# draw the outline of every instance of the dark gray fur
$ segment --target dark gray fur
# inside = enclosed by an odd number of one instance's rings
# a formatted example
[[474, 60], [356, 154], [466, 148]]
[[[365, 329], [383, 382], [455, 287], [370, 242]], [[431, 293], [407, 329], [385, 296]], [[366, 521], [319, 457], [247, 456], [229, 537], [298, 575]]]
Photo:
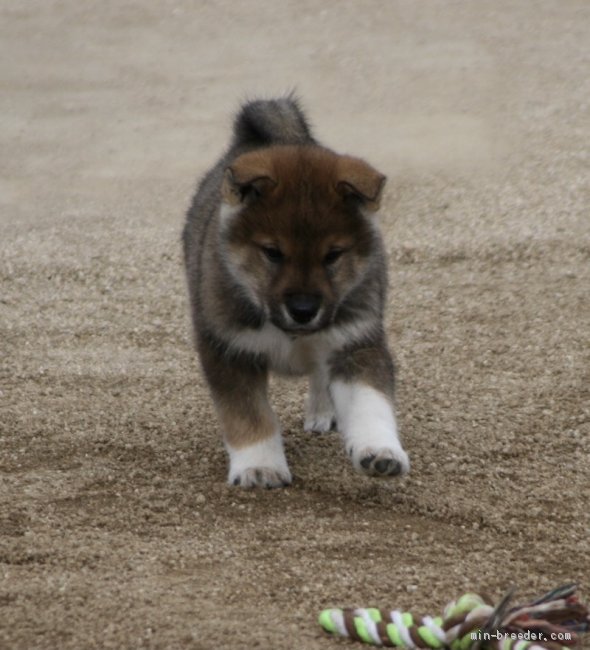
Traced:
[[308, 122], [297, 99], [291, 95], [287, 97], [273, 100], [254, 100], [244, 105], [235, 120], [233, 130], [234, 134], [233, 147], [238, 148], [254, 148], [279, 144], [284, 145], [316, 144], [311, 132]]
[[[298, 100], [291, 96], [272, 100], [255, 100], [244, 104], [234, 120], [232, 142], [223, 157], [201, 180], [188, 212], [183, 234], [184, 254], [196, 341], [201, 353], [203, 346], [212, 347], [221, 356], [232, 357], [259, 367], [265, 365], [264, 357], [243, 351], [239, 353], [230, 351], [221, 335], [224, 325], [231, 324], [246, 328], [261, 328], [264, 323], [264, 315], [246, 296], [236, 292], [235, 280], [225, 273], [223, 267], [215, 257], [216, 250], [212, 243], [215, 235], [209, 229], [220, 206], [220, 190], [225, 170], [236, 157], [249, 151], [274, 145], [318, 145]], [[333, 356], [331, 366], [333, 375], [350, 380], [353, 376], [367, 374], [369, 383], [376, 383], [391, 396], [393, 391], [393, 364], [385, 342], [382, 321], [387, 285], [387, 268], [383, 246], [377, 235], [373, 241], [372, 268], [364, 280], [340, 306], [334, 320], [336, 325], [354, 322], [357, 318], [369, 315], [374, 318], [374, 326], [363, 340], [355, 342]], [[206, 263], [208, 272], [215, 268], [215, 300], [219, 302], [225, 323], [211, 322], [203, 308], [203, 267]], [[354, 349], [360, 348], [374, 350], [375, 373], [369, 372], [355, 361]], [[372, 381], [371, 374], [375, 374], [380, 378]]]
[[[231, 342], [237, 333], [252, 337], [262, 330], [267, 337], [267, 314], [251, 298], [232, 274], [224, 260], [219, 214], [225, 171], [239, 155], [258, 149], [280, 145], [319, 146], [296, 99], [290, 96], [282, 99], [253, 101], [244, 105], [233, 123], [233, 138], [228, 149], [216, 165], [201, 180], [188, 212], [183, 234], [184, 254], [196, 347], [223, 425], [224, 417], [226, 442], [229, 446], [255, 444], [258, 430], [269, 436], [275, 420], [267, 397], [268, 370], [288, 371], [276, 367], [268, 348], [254, 346], [247, 350]], [[394, 386], [394, 367], [386, 342], [383, 326], [383, 316], [387, 285], [387, 266], [381, 237], [361, 209], [361, 205], [353, 195], [346, 209], [365, 225], [357, 241], [360, 252], [362, 243], [365, 269], [354, 286], [335, 307], [325, 331], [329, 334], [331, 326], [351, 339], [331, 349], [327, 362], [328, 381], [367, 384], [392, 399]], [[369, 475], [390, 476], [402, 472], [402, 464], [386, 450], [369, 451], [360, 460], [360, 468]], [[230, 481], [238, 485], [243, 478], [246, 487], [255, 485], [277, 487], [290, 482], [290, 475], [257, 467], [253, 475], [245, 473], [232, 478], [230, 466]], [[236, 430], [243, 433], [233, 435], [231, 422], [239, 419]]]
[[[202, 303], [200, 280], [203, 276], [202, 265], [207, 254], [204, 250], [210, 224], [219, 208], [221, 187], [225, 170], [233, 160], [243, 153], [275, 144], [304, 145], [317, 144], [297, 99], [292, 96], [271, 100], [255, 100], [245, 104], [236, 117], [233, 127], [233, 139], [228, 149], [221, 159], [201, 180], [188, 212], [183, 234], [184, 255], [194, 324], [197, 330], [205, 331], [210, 329], [205, 322], [200, 307]], [[259, 327], [263, 324], [259, 310], [244, 296], [235, 295], [234, 282], [231, 278], [222, 276], [218, 278], [219, 298], [225, 297], [225, 307], [230, 320], [245, 327]], [[208, 332], [209, 337], [215, 333]]]

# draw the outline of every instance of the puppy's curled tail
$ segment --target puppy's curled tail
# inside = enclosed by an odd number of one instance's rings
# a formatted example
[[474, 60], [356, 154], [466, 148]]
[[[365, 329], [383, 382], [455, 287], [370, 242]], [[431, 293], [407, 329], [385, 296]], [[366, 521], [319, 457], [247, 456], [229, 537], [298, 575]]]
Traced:
[[315, 144], [309, 125], [297, 99], [293, 95], [282, 98], [267, 100], [254, 100], [243, 105], [234, 122], [234, 137], [233, 146], [238, 147], [262, 147], [276, 144], [285, 145]]

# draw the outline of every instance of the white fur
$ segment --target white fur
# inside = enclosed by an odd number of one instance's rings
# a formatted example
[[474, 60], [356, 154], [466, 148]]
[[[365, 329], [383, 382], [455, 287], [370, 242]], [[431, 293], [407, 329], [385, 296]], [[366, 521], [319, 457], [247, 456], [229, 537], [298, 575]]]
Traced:
[[[265, 306], [261, 302], [258, 293], [255, 279], [247, 273], [240, 267], [240, 255], [233, 255], [226, 246], [222, 245], [218, 247], [224, 266], [231, 276], [235, 284], [233, 288], [236, 294], [241, 294], [248, 298], [252, 303], [262, 309], [266, 312]], [[226, 223], [233, 218], [236, 208], [227, 204], [222, 204], [220, 211], [221, 231], [223, 232]]]
[[324, 432], [331, 430], [333, 421], [335, 418], [335, 411], [331, 396], [329, 392], [329, 374], [327, 365], [323, 360], [316, 367], [310, 377], [309, 393], [306, 408], [306, 416], [304, 424], [305, 431]]
[[221, 203], [219, 213], [219, 217], [220, 223], [223, 228], [240, 212], [243, 206], [240, 204], [231, 204], [225, 201]]
[[395, 416], [391, 403], [383, 393], [365, 384], [357, 382], [349, 383], [337, 379], [331, 385], [331, 393], [335, 408], [338, 427], [344, 438], [345, 444], [351, 455], [355, 468], [362, 472], [361, 460], [369, 455], [392, 457], [400, 463], [402, 474], [408, 473], [410, 465], [408, 457], [399, 440]]
[[226, 444], [229, 455], [230, 465], [228, 480], [231, 485], [238, 478], [245, 487], [249, 487], [255, 485], [254, 472], [258, 469], [262, 474], [262, 481], [268, 481], [277, 487], [281, 482], [290, 483], [291, 477], [284, 452], [281, 432], [278, 430], [270, 437], [260, 442], [236, 449], [230, 445]]
[[349, 324], [329, 327], [316, 333], [303, 336], [291, 336], [269, 322], [258, 330], [246, 329], [223, 332], [223, 336], [234, 351], [238, 352], [242, 350], [257, 354], [264, 354], [268, 355], [272, 370], [281, 374], [294, 375], [311, 374], [319, 364], [323, 363], [331, 353], [365, 336], [376, 324], [375, 319], [362, 319]]
[[243, 329], [232, 331], [227, 331], [222, 334], [229, 344], [230, 348], [236, 352], [245, 351], [256, 354], [264, 354], [268, 356], [272, 369], [287, 374], [303, 374], [306, 369], [301, 369], [297, 373], [293, 367], [296, 360], [292, 359], [293, 354], [294, 340], [281, 330], [268, 321], [261, 329]]

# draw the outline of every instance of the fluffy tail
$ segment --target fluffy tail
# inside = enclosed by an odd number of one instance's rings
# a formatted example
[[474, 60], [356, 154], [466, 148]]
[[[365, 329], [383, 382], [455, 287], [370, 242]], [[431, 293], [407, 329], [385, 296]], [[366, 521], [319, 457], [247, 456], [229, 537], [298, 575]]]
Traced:
[[269, 146], [274, 144], [291, 145], [311, 144], [315, 143], [307, 120], [296, 98], [290, 95], [286, 97], [272, 100], [254, 100], [243, 105], [234, 122], [234, 147], [252, 147]]

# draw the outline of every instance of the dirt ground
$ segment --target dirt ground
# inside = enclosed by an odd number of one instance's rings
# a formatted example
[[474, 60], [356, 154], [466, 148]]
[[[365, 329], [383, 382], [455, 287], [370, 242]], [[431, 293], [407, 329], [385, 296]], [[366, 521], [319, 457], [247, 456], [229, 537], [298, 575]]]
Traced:
[[[315, 622], [322, 607], [377, 604], [436, 614], [449, 599], [481, 586], [497, 597], [512, 583], [524, 599], [566, 581], [579, 581], [584, 598], [590, 598], [590, 243], [589, 190], [590, 6], [586, 1], [277, 0], [26, 1], [1, 4], [0, 28], [0, 648], [7, 650], [329, 648], [358, 647], [326, 637]], [[399, 370], [397, 402], [401, 430], [413, 469], [405, 480], [379, 481], [354, 474], [335, 434], [316, 436], [301, 431], [305, 384], [276, 380], [272, 397], [282, 420], [294, 484], [287, 490], [245, 492], [225, 486], [226, 462], [214, 414], [192, 350], [179, 237], [195, 182], [227, 144], [232, 113], [245, 97], [277, 95], [296, 87], [321, 140], [338, 151], [364, 156], [390, 178], [381, 222], [392, 261], [387, 329]]]

